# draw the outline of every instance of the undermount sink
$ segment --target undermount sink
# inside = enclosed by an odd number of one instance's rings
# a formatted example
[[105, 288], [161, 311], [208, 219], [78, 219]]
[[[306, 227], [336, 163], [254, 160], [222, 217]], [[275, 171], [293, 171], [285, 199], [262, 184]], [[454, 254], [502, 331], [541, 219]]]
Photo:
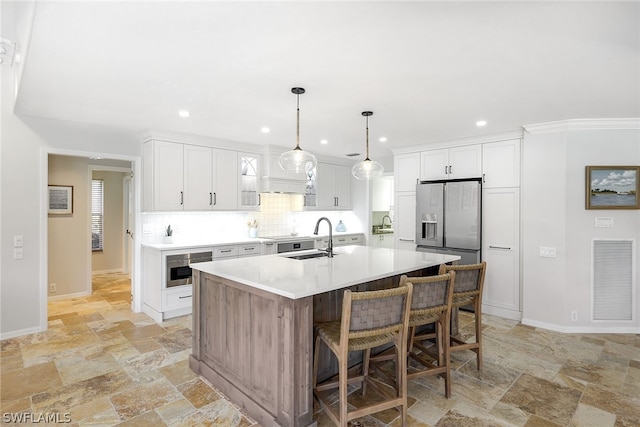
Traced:
[[394, 232], [395, 231], [391, 228], [387, 228], [383, 229], [382, 228], [374, 230], [373, 234], [390, 234]]
[[[328, 253], [323, 251], [323, 252], [306, 253], [306, 254], [293, 255], [285, 256], [287, 258], [299, 260], [311, 259], [312, 258], [327, 257]], [[332, 255], [336, 256], [337, 254], [335, 253]]]

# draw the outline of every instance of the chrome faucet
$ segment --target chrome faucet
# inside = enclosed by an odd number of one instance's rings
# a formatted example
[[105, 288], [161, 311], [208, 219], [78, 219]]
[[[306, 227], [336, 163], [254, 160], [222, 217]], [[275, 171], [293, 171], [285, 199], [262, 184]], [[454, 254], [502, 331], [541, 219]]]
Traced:
[[318, 235], [318, 231], [319, 227], [321, 221], [324, 220], [328, 223], [329, 229], [329, 242], [326, 251], [328, 253], [328, 257], [333, 257], [333, 252], [332, 231], [332, 225], [330, 221], [327, 217], [323, 217], [319, 218], [316, 224], [313, 235]]
[[385, 217], [386, 218], [390, 219], [389, 220], [389, 225], [393, 224], [392, 223], [392, 221], [389, 215], [384, 215], [382, 218], [382, 228], [384, 228]]

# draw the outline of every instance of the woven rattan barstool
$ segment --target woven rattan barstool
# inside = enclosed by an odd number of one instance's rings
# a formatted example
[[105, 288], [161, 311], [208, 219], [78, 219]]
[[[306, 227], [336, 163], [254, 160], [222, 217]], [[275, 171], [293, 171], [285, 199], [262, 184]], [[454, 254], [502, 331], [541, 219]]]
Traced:
[[471, 350], [476, 353], [478, 370], [482, 370], [482, 297], [486, 267], [486, 261], [478, 264], [456, 265], [441, 265], [439, 271], [440, 274], [450, 271], [455, 271], [456, 275], [452, 304], [452, 308], [458, 308], [471, 305], [474, 311], [475, 335], [475, 342], [466, 342], [459, 338], [452, 336], [450, 338], [450, 352], [466, 350]]
[[[417, 362], [417, 366], [407, 366], [407, 379], [425, 376], [438, 375], [444, 379], [445, 385], [445, 395], [448, 399], [451, 395], [451, 386], [449, 340], [450, 317], [455, 277], [455, 271], [441, 275], [421, 277], [413, 277], [401, 276], [400, 287], [410, 282], [413, 286], [412, 301], [409, 322], [407, 356]], [[391, 354], [386, 351], [371, 357], [372, 365], [378, 374], [388, 380], [394, 381], [383, 367], [383, 362], [391, 359]], [[428, 340], [434, 340], [435, 346], [431, 347], [423, 343]], [[433, 330], [425, 328], [433, 324]]]
[[[401, 425], [406, 426], [407, 399], [406, 360], [405, 356], [410, 303], [411, 305], [412, 285], [408, 284], [401, 287], [374, 291], [354, 292], [348, 290], [344, 292], [341, 320], [320, 323], [316, 324], [316, 334], [314, 358], [313, 387], [314, 395], [323, 410], [336, 425], [346, 427], [349, 421], [370, 414], [397, 407], [401, 415]], [[396, 355], [398, 387], [393, 394], [368, 376], [368, 366], [371, 347], [393, 343]], [[320, 343], [324, 342], [337, 358], [339, 371], [338, 380], [317, 384], [317, 375]], [[349, 411], [347, 400], [347, 384], [362, 382], [362, 394], [366, 393], [366, 384], [370, 385], [385, 399], [356, 409]], [[364, 358], [362, 366], [362, 374], [348, 378], [348, 352], [364, 350]], [[322, 392], [339, 387], [339, 413], [331, 407], [331, 402], [326, 400]]]
[[[456, 273], [452, 271], [442, 275], [423, 277], [410, 277], [402, 276], [400, 284], [410, 282], [413, 286], [413, 293], [409, 324], [409, 338], [408, 353], [411, 358], [420, 364], [422, 369], [416, 370], [408, 370], [407, 379], [431, 375], [440, 375], [445, 381], [445, 396], [450, 399], [451, 393], [450, 355], [449, 331], [453, 292]], [[435, 362], [428, 356], [430, 351], [423, 343], [434, 336], [433, 332], [417, 334], [418, 327], [434, 324], [435, 334], [435, 349], [437, 356]]]

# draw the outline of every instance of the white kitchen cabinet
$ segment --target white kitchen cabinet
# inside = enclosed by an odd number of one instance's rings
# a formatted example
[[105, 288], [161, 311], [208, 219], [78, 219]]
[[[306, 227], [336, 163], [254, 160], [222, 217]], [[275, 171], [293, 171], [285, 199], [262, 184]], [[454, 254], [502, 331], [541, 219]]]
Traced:
[[393, 204], [393, 176], [384, 176], [374, 179], [372, 182], [372, 211], [390, 211]]
[[238, 156], [240, 177], [239, 188], [239, 195], [238, 205], [240, 209], [247, 210], [257, 209], [260, 202], [259, 192], [261, 187], [261, 155], [252, 153], [239, 153]]
[[499, 189], [484, 189], [482, 202], [483, 214], [483, 232], [482, 257], [487, 263], [483, 297], [483, 312], [490, 314], [520, 320], [521, 316], [520, 293], [519, 246], [520, 200], [518, 188], [503, 188]]
[[520, 187], [520, 155], [521, 139], [512, 140], [489, 143], [482, 144], [482, 157], [483, 169], [482, 173], [483, 183], [483, 188], [495, 188]]
[[213, 168], [211, 148], [201, 146], [189, 145], [183, 145], [184, 166], [183, 177], [183, 209], [188, 211], [211, 210], [212, 198], [212, 178]]
[[421, 152], [420, 157], [420, 181], [430, 180], [474, 178], [480, 177], [482, 173], [482, 144], [469, 145], [435, 150], [429, 150]]
[[394, 227], [395, 245], [396, 249], [413, 251], [416, 247], [415, 240], [416, 214], [416, 196], [415, 192], [396, 192], [394, 205], [395, 215]]
[[194, 211], [213, 210], [233, 210], [238, 208], [238, 189], [239, 171], [238, 156], [235, 151], [213, 149], [208, 147], [197, 146], [184, 144], [184, 210]]
[[183, 145], [169, 142], [159, 141], [153, 141], [145, 144], [145, 160], [144, 164], [145, 172], [145, 191], [152, 191], [145, 198], [146, 203], [145, 210], [152, 211], [172, 211], [183, 210], [184, 193], [183, 188], [184, 162]]
[[170, 287], [166, 287], [167, 275], [167, 256], [195, 252], [203, 252], [212, 251], [212, 248], [189, 248], [167, 251], [143, 246], [142, 253], [143, 311], [155, 321], [159, 323], [167, 319], [188, 314], [192, 312], [192, 284]]
[[394, 239], [394, 233], [388, 233], [386, 234], [372, 234], [370, 237], [370, 246], [374, 247], [387, 248], [393, 249], [395, 246]]
[[420, 175], [420, 153], [412, 153], [396, 155], [394, 157], [394, 192], [415, 192], [417, 183]]
[[[360, 233], [356, 234], [333, 235], [333, 246], [335, 247], [351, 245], [362, 245], [364, 241], [364, 235]], [[322, 237], [316, 237], [315, 240], [314, 247], [317, 249], [322, 249], [327, 248], [329, 240], [329, 236], [324, 236]]]
[[315, 177], [316, 195], [316, 203], [314, 207], [311, 200], [306, 201], [306, 206], [320, 210], [346, 210], [351, 209], [352, 205], [351, 200], [351, 178], [350, 167], [342, 165], [333, 164], [318, 162], [316, 169]]

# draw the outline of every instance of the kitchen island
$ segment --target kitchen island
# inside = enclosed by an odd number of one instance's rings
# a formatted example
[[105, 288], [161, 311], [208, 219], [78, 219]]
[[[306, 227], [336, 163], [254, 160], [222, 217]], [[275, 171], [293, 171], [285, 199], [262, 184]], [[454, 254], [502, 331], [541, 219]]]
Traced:
[[[343, 290], [349, 288], [358, 291], [397, 287], [400, 275], [424, 275], [430, 267], [460, 259], [455, 256], [359, 246], [346, 246], [336, 249], [333, 258], [324, 257], [299, 260], [289, 257], [318, 251], [309, 251], [194, 264], [193, 315], [193, 350], [190, 360], [190, 368], [204, 377], [263, 426], [314, 426], [312, 392], [313, 322], [340, 318]], [[327, 351], [320, 359], [319, 377], [328, 377], [337, 371]]]

